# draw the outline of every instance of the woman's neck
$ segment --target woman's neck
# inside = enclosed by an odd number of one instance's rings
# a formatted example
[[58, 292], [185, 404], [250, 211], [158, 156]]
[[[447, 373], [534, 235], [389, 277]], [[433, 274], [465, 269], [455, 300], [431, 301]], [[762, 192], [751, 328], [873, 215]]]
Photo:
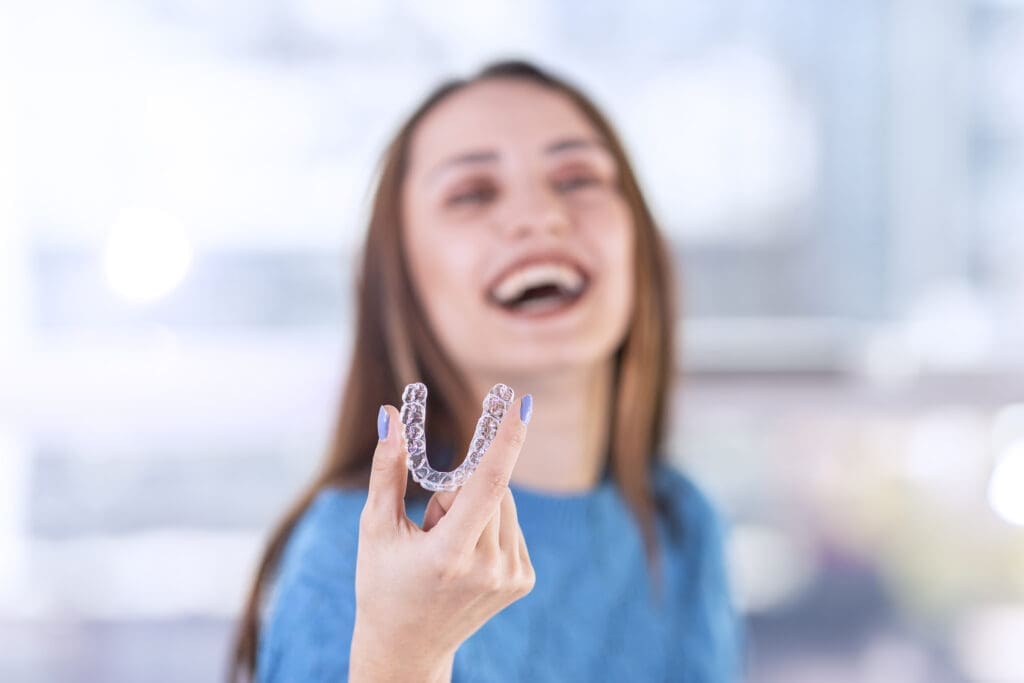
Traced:
[[[608, 442], [613, 374], [613, 362], [609, 360], [596, 366], [568, 369], [562, 372], [519, 378], [509, 381], [519, 396], [529, 393], [533, 395], [534, 407], [528, 434], [511, 479], [514, 483], [534, 489], [556, 493], [570, 493], [587, 491], [597, 485], [604, 468]], [[476, 391], [482, 396], [493, 385], [481, 383]]]

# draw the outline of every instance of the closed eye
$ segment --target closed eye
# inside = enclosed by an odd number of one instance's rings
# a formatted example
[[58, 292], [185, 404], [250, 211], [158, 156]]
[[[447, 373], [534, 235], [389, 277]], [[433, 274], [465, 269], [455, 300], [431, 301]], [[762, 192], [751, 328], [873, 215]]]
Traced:
[[[480, 203], [490, 200], [496, 195], [496, 191], [489, 187], [479, 187], [453, 196], [448, 201], [448, 205], [456, 205]], [[589, 176], [577, 176], [556, 183], [556, 188], [560, 191], [567, 192], [599, 184], [601, 181], [597, 178]]]
[[495, 193], [493, 189], [489, 188], [478, 188], [454, 196], [447, 202], [451, 205], [474, 203], [492, 198]]
[[598, 184], [599, 180], [595, 178], [586, 176], [579, 176], [557, 183], [559, 189], [566, 190], [573, 190], [593, 185]]

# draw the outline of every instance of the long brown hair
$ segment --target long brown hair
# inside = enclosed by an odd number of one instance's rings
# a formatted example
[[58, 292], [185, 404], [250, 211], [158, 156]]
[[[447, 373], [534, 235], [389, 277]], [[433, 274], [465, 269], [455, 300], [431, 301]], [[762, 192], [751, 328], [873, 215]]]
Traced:
[[[456, 91], [484, 79], [507, 78], [524, 79], [566, 95], [604, 138], [620, 169], [619, 188], [629, 208], [636, 232], [635, 295], [631, 324], [615, 358], [613, 417], [610, 424], [608, 464], [621, 492], [633, 512], [643, 536], [648, 564], [655, 584], [660, 584], [654, 523], [655, 505], [648, 477], [650, 465], [660, 457], [665, 427], [669, 386], [673, 376], [675, 310], [669, 258], [618, 136], [596, 106], [574, 86], [526, 61], [510, 60], [489, 64], [471, 78], [449, 80], [437, 87], [404, 123], [386, 149], [379, 166], [357, 286], [357, 320], [354, 345], [331, 444], [322, 467], [273, 531], [256, 573], [239, 626], [231, 668], [231, 680], [253, 675], [258, 644], [262, 598], [293, 528], [319, 492], [327, 487], [366, 487], [377, 436], [373, 417], [381, 404], [392, 403], [408, 382], [423, 381], [430, 389], [428, 404], [432, 442], [451, 448], [470, 441], [479, 406], [459, 368], [442, 347], [427, 320], [404, 259], [403, 232], [400, 219], [401, 191], [409, 160], [410, 139], [418, 123], [438, 103]], [[407, 499], [424, 498], [430, 493], [410, 484]]]

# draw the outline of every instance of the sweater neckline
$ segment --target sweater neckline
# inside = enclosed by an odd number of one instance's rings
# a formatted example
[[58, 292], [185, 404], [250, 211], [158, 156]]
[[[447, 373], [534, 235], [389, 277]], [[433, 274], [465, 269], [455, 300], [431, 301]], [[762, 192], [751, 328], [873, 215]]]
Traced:
[[552, 491], [517, 483], [513, 481], [509, 483], [509, 487], [517, 501], [521, 500], [544, 504], [569, 506], [585, 504], [609, 493], [614, 487], [613, 478], [605, 476], [589, 489], [579, 491], [565, 492]]

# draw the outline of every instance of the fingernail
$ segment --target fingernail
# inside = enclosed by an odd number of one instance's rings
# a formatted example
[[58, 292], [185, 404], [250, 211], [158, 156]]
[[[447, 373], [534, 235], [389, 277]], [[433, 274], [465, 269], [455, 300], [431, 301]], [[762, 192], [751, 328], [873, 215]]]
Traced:
[[531, 393], [523, 396], [521, 403], [520, 412], [521, 421], [526, 424], [530, 421], [532, 414], [532, 405], [533, 401]]
[[387, 438], [389, 429], [389, 414], [383, 405], [379, 409], [377, 420], [378, 435], [380, 440], [384, 440]]

